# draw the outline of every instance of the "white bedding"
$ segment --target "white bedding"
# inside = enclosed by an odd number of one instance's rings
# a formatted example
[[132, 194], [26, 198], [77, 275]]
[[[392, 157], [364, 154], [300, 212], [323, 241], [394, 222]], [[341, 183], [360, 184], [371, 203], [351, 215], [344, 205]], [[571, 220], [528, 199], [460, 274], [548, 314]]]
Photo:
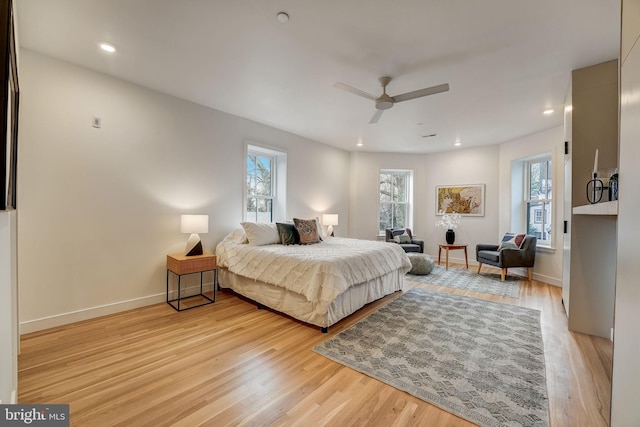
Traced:
[[236, 230], [226, 237], [216, 248], [217, 264], [233, 273], [258, 281], [282, 287], [292, 292], [302, 295], [310, 302], [316, 304], [319, 311], [324, 311], [341, 294], [352, 286], [366, 282], [394, 271], [400, 270], [403, 274], [410, 270], [411, 266], [408, 256], [399, 245], [382, 242], [333, 237], [329, 237], [320, 243], [311, 245], [275, 245], [254, 246], [244, 243], [241, 231]]

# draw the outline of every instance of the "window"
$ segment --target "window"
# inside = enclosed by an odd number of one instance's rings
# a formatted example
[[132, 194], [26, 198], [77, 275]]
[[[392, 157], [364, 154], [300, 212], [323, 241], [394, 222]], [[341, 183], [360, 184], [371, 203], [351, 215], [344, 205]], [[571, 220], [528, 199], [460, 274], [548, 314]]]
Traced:
[[244, 219], [246, 221], [268, 223], [278, 219], [284, 219], [285, 194], [286, 188], [286, 154], [260, 147], [248, 145], [246, 161], [246, 185]]
[[380, 234], [384, 234], [386, 228], [400, 228], [411, 227], [412, 176], [412, 171], [402, 170], [381, 170], [379, 176], [380, 207], [379, 216], [379, 230]]
[[534, 212], [534, 220], [536, 224], [541, 224], [542, 222], [542, 210], [540, 209], [535, 209]]
[[247, 155], [247, 194], [246, 217], [247, 221], [260, 222], [272, 222], [273, 214], [273, 182], [274, 162], [272, 157], [264, 155], [252, 154]]
[[549, 157], [526, 161], [526, 186], [525, 193], [527, 233], [538, 237], [538, 244], [544, 246], [551, 246], [552, 218], [552, 175], [551, 160]]

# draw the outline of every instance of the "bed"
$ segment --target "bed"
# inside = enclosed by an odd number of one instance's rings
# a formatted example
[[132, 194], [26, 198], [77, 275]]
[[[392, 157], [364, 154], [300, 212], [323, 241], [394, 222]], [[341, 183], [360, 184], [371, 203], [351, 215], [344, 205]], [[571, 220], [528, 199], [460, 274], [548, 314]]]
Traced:
[[323, 332], [330, 326], [369, 303], [403, 288], [404, 275], [411, 267], [409, 258], [399, 245], [383, 242], [324, 236], [319, 243], [306, 245], [288, 245], [266, 241], [250, 244], [243, 229], [237, 229], [230, 233], [216, 247], [219, 287], [229, 289], [259, 304], [288, 315], [303, 322], [321, 327]]

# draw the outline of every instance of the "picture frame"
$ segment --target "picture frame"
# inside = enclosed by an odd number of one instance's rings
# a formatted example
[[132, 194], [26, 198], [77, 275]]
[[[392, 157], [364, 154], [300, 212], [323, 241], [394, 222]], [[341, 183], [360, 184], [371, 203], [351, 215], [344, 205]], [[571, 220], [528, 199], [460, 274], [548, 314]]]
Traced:
[[436, 215], [441, 215], [455, 212], [463, 216], [485, 216], [485, 184], [471, 184], [469, 185], [442, 185], [436, 186]]
[[0, 135], [6, 135], [0, 139], [0, 210], [15, 209], [17, 205], [17, 165], [18, 143], [18, 131], [19, 91], [14, 29], [12, 0], [0, 0], [0, 22], [4, 23], [0, 27], [0, 65], [0, 80], [4, 83], [0, 88]]

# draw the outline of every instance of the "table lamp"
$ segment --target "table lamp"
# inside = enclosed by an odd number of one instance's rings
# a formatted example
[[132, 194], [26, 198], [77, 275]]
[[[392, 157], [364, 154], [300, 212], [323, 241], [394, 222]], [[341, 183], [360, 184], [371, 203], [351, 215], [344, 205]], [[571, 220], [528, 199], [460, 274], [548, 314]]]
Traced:
[[338, 220], [339, 217], [338, 214], [323, 214], [323, 224], [328, 227], [327, 228], [327, 235], [332, 236], [333, 236], [333, 231], [334, 233], [333, 226], [339, 225]]
[[208, 233], [208, 225], [209, 219], [208, 215], [181, 215], [181, 233], [186, 233], [190, 234], [186, 245], [185, 254], [187, 256], [203, 255], [202, 244], [198, 233]]

